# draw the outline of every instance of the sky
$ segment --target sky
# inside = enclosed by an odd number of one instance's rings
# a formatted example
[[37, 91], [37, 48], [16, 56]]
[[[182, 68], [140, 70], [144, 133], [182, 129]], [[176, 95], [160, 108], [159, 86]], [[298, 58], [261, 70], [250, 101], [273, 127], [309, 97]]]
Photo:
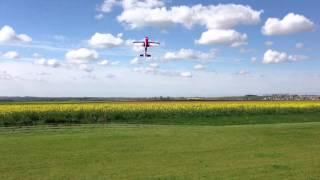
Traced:
[[[259, 1], [251, 0], [184, 0], [81, 0], [57, 0], [53, 1], [33, 0], [24, 1], [14, 0], [0, 0], [0, 96], [91, 97], [110, 97], [195, 96], [205, 97], [224, 96], [233, 96], [251, 94], [263, 95], [278, 93], [303, 94], [320, 94], [320, 50], [319, 43], [320, 39], [319, 24], [320, 16], [318, 9], [320, 2], [315, 0], [283, 0], [275, 2], [264, 0]], [[151, 58], [138, 57], [144, 50], [131, 42], [142, 39], [146, 36], [155, 41], [159, 41], [160, 45], [149, 48]]]

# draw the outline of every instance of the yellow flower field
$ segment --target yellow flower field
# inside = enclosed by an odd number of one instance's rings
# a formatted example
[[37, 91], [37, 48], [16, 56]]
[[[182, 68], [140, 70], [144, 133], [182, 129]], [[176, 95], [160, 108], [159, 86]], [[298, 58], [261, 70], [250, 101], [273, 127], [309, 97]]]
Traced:
[[216, 119], [217, 117], [240, 116], [267, 115], [283, 115], [287, 114], [316, 113], [320, 112], [320, 101], [145, 101], [141, 102], [59, 102], [21, 103], [6, 103], [0, 104], [0, 125], [24, 125], [67, 123], [84, 123], [111, 122], [142, 123], [151, 119], [186, 119], [187, 122], [190, 119]]

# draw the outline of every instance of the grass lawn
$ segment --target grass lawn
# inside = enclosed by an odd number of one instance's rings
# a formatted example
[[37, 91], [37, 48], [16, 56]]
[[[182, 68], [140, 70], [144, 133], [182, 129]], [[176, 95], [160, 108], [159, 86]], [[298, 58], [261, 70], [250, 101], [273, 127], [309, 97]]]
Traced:
[[66, 127], [51, 127], [39, 126], [28, 128], [14, 129], [16, 128], [0, 128], [0, 179], [320, 179], [320, 122], [308, 123], [273, 124], [265, 125], [214, 126], [154, 125], [89, 125]]

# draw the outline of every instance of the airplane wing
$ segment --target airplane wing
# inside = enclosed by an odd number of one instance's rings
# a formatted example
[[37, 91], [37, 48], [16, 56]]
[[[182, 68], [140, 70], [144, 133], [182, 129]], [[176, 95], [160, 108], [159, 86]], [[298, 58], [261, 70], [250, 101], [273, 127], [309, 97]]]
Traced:
[[151, 41], [148, 43], [152, 44], [156, 44], [160, 45], [160, 42]]
[[131, 43], [144, 43], [144, 41], [134, 41]]

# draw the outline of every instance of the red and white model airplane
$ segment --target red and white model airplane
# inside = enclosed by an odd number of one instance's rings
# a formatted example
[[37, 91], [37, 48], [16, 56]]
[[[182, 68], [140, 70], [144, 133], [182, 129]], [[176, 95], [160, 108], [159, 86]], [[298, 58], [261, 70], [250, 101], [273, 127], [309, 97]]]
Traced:
[[144, 40], [145, 41], [135, 41], [132, 43], [137, 44], [141, 44], [144, 48], [144, 54], [140, 54], [140, 57], [151, 57], [151, 55], [147, 53], [147, 51], [148, 47], [152, 47], [152, 44], [158, 44], [159, 46], [160, 42], [150, 41], [149, 42], [149, 38], [146, 36]]

